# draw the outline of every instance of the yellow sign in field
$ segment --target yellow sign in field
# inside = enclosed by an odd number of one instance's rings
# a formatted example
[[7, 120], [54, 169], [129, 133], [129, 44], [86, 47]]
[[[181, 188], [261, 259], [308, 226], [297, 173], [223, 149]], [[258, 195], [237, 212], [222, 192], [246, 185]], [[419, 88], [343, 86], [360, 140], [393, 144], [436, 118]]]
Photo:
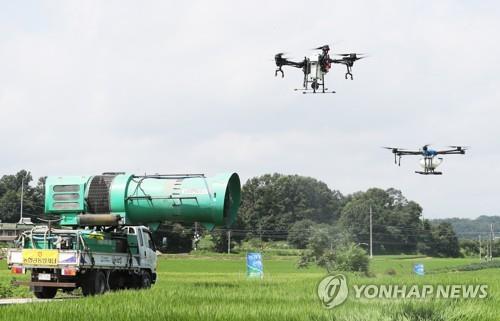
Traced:
[[58, 265], [58, 250], [50, 250], [28, 249], [23, 249], [22, 253], [23, 259], [23, 264], [28, 265], [36, 265], [53, 266]]

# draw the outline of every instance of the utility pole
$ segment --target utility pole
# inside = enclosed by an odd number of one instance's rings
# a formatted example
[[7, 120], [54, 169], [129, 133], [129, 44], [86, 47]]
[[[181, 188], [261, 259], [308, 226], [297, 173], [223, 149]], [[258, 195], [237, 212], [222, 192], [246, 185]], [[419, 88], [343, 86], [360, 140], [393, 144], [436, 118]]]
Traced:
[[486, 247], [485, 260], [488, 261], [489, 261], [489, 249], [490, 243], [488, 238], [486, 241]]
[[373, 252], [372, 241], [373, 243], [372, 234], [372, 207], [370, 204], [370, 214], [369, 218], [370, 224], [370, 259], [374, 258], [373, 257]]
[[491, 262], [493, 255], [492, 257], [493, 250], [492, 252], [494, 239], [493, 225], [491, 222], [490, 227], [490, 260]]
[[29, 172], [25, 172], [27, 173], [22, 177], [21, 187], [21, 191], [20, 208], [20, 218], [19, 223], [22, 223], [23, 219], [23, 208], [24, 190], [24, 182], [26, 178], [29, 174]]
[[228, 232], [228, 254], [230, 254], [231, 238], [231, 230], [228, 230], [227, 234]]
[[482, 255], [481, 240], [481, 236], [479, 233], [479, 257], [481, 263]]
[[488, 241], [489, 240], [485, 239], [485, 261], [487, 261], [488, 253]]

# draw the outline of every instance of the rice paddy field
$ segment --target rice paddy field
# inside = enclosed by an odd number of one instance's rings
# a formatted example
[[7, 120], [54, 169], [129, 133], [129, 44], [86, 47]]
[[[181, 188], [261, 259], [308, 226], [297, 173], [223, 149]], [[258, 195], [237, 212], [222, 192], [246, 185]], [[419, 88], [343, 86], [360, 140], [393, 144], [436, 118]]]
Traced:
[[[330, 310], [323, 308], [316, 295], [316, 286], [326, 272], [316, 267], [298, 271], [295, 257], [264, 257], [264, 279], [247, 279], [245, 273], [245, 258], [241, 256], [206, 256], [170, 255], [159, 258], [159, 282], [149, 290], [134, 291], [130, 290], [111, 293], [96, 297], [70, 299], [59, 301], [18, 305], [0, 306], [0, 320], [62, 320], [67, 321], [90, 320], [94, 321], [163, 320], [263, 320], [406, 320], [422, 321], [427, 320], [464, 320], [477, 321], [500, 320], [500, 269], [496, 268], [457, 272], [455, 268], [478, 262], [477, 259], [444, 259], [404, 256], [391, 256], [375, 257], [371, 263], [371, 272], [369, 276], [347, 274], [349, 285], [356, 284], [488, 284], [488, 294], [487, 299], [356, 299], [351, 291], [346, 302]], [[12, 276], [6, 267], [4, 261], [0, 261], [0, 284], [5, 287], [10, 283]], [[424, 263], [426, 271], [426, 276], [413, 275], [412, 268], [414, 263]], [[26, 288], [17, 288], [11, 294], [16, 297], [31, 296]]]

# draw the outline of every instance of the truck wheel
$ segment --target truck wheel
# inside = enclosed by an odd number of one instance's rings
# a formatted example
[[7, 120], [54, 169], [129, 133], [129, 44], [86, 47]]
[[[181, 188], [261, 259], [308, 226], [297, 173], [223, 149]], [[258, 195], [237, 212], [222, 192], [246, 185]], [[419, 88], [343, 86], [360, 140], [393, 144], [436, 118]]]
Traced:
[[37, 292], [34, 292], [34, 295], [39, 299], [50, 299], [54, 298], [56, 294], [58, 289], [55, 287], [41, 287], [41, 291]]
[[95, 294], [97, 295], [105, 293], [107, 289], [106, 278], [105, 274], [101, 271], [99, 271], [96, 273], [95, 282]]
[[119, 272], [112, 272], [109, 277], [109, 287], [111, 291], [117, 291], [115, 290], [125, 289], [127, 281], [126, 278], [123, 273]]
[[151, 288], [151, 277], [149, 273], [147, 272], [143, 272], [141, 275], [141, 277], [140, 288], [144, 288], [146, 289]]
[[88, 274], [82, 284], [82, 292], [84, 296], [95, 295], [103, 294], [107, 289], [106, 278], [105, 274], [101, 271], [92, 271], [88, 273]]

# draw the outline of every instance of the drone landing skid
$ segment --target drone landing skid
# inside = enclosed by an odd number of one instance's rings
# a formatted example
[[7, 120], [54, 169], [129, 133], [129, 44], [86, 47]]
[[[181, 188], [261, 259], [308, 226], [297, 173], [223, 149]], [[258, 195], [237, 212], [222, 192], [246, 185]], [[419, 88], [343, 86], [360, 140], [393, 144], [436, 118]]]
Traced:
[[337, 93], [334, 91], [328, 91], [327, 87], [326, 89], [325, 87], [325, 91], [319, 90], [314, 91], [314, 90], [309, 89], [305, 89], [301, 88], [303, 89], [294, 89], [294, 91], [302, 91], [303, 94], [328, 94]]
[[427, 172], [419, 171], [415, 171], [415, 173], [423, 175], [442, 175], [442, 172]]

